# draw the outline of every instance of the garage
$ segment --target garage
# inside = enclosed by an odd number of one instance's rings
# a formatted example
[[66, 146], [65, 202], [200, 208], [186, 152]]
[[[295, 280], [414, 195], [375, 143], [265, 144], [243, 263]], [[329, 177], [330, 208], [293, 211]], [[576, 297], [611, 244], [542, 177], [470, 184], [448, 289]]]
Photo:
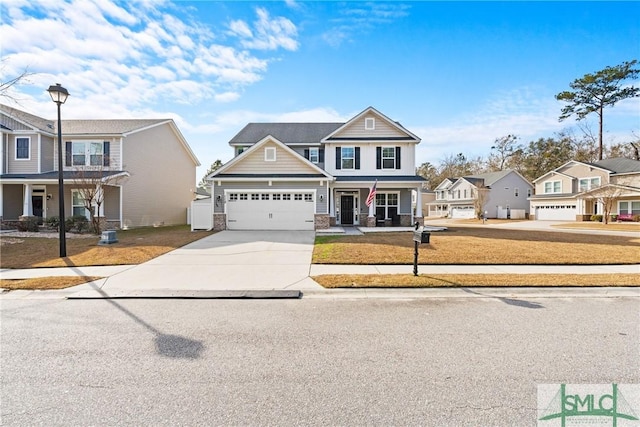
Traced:
[[475, 217], [475, 211], [473, 207], [471, 206], [463, 206], [459, 207], [453, 207], [451, 210], [451, 218], [458, 219], [471, 219]]
[[536, 206], [534, 215], [536, 220], [543, 220], [574, 221], [576, 220], [577, 210], [576, 205], [543, 205], [541, 206]]
[[227, 229], [232, 230], [314, 230], [314, 192], [294, 191], [266, 192], [262, 191], [229, 191], [225, 193], [227, 202], [226, 207]]

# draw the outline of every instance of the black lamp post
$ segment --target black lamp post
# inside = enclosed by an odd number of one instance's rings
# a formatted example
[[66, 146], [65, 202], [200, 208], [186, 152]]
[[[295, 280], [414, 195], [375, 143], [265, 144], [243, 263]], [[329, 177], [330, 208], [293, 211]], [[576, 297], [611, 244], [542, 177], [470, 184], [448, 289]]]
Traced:
[[59, 235], [60, 257], [66, 257], [65, 215], [64, 208], [64, 191], [63, 168], [63, 161], [61, 121], [61, 110], [60, 106], [64, 103], [69, 95], [68, 91], [58, 83], [55, 85], [51, 85], [48, 89], [51, 98], [57, 105], [57, 113], [58, 123], [57, 127], [58, 131], [58, 180], [59, 202]]

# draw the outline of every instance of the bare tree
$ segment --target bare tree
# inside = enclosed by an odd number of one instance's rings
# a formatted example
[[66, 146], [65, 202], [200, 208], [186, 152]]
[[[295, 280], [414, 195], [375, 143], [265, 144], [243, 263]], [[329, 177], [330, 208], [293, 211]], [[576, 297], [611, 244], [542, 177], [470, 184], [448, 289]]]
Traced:
[[594, 190], [591, 197], [601, 203], [603, 210], [603, 222], [607, 225], [613, 208], [624, 193], [624, 188], [614, 184], [608, 184], [610, 185], [605, 185]]
[[116, 172], [112, 174], [106, 171], [100, 166], [86, 168], [79, 168], [75, 171], [73, 180], [79, 194], [82, 199], [85, 209], [89, 212], [92, 231], [96, 234], [100, 234], [102, 230], [102, 218], [100, 214], [105, 198], [105, 191], [108, 187], [119, 185], [129, 174], [125, 172]]
[[474, 189], [473, 198], [474, 196], [473, 205], [475, 210], [476, 216], [478, 219], [482, 218], [484, 212], [483, 210], [488, 198], [489, 193], [489, 189], [484, 187], [478, 187]]
[[517, 146], [518, 137], [514, 135], [507, 135], [496, 139], [495, 138], [494, 144], [491, 148], [492, 152], [489, 158], [489, 167], [493, 170], [505, 170], [509, 164], [509, 160], [518, 153], [519, 149]]
[[[2, 72], [3, 79], [0, 82], [0, 98], [18, 103], [19, 105], [19, 100], [10, 94], [10, 89], [14, 86], [24, 83], [28, 83], [30, 79], [27, 79], [35, 73], [29, 73], [28, 68], [25, 68], [23, 72], [17, 76], [4, 80], [4, 72]], [[5, 59], [3, 59], [0, 68], [4, 71], [5, 65], [4, 63]]]

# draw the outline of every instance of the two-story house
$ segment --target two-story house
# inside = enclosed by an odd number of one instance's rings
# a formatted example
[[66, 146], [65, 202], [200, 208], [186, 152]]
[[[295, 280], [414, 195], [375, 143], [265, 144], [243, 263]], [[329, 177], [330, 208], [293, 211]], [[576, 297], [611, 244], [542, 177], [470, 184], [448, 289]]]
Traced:
[[530, 198], [531, 212], [537, 220], [557, 220], [580, 221], [589, 220], [592, 215], [603, 214], [602, 197], [603, 192], [609, 192], [614, 195], [617, 202], [610, 213], [615, 214], [629, 215], [640, 214], [640, 161], [623, 158], [611, 158], [592, 163], [587, 163], [576, 161], [570, 161], [534, 180], [535, 190], [535, 195]]
[[[228, 142], [234, 149], [235, 157], [208, 177], [211, 187], [214, 229], [310, 230], [328, 228], [333, 225], [347, 226], [351, 225], [372, 226], [410, 225], [416, 220], [422, 220], [421, 203], [414, 215], [412, 207], [412, 191], [417, 192], [419, 198], [424, 179], [415, 175], [415, 148], [421, 139], [371, 106], [345, 123], [250, 123]], [[377, 193], [368, 207], [366, 201], [373, 185]]]
[[532, 194], [533, 186], [520, 174], [514, 170], [503, 170], [505, 171], [490, 172], [453, 179], [448, 178], [442, 181], [435, 189], [435, 199], [428, 204], [427, 209], [429, 216], [447, 216], [451, 218], [474, 218], [481, 214], [486, 214], [486, 218], [525, 218], [529, 213], [529, 204], [528, 197]]
[[[90, 216], [82, 198], [81, 186], [94, 185], [100, 188], [103, 203], [96, 214], [110, 227], [122, 228], [166, 224], [185, 224], [187, 220], [187, 208], [194, 197], [196, 168], [199, 162], [172, 119], [133, 120], [62, 120], [65, 216], [78, 215]], [[49, 120], [0, 104], [0, 218], [4, 221], [14, 221], [26, 216], [46, 218], [58, 215], [58, 166], [57, 120]]]

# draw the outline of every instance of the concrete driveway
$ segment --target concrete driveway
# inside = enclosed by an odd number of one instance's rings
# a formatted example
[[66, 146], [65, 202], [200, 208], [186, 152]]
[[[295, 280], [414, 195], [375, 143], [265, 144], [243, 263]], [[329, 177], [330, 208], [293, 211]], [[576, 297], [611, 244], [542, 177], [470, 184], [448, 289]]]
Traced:
[[110, 277], [105, 282], [101, 289], [111, 292], [121, 290], [133, 291], [158, 290], [188, 291], [193, 290], [264, 290], [280, 289], [301, 290], [322, 289], [317, 283], [308, 277], [310, 269], [315, 233], [311, 231], [223, 231], [207, 237]]

